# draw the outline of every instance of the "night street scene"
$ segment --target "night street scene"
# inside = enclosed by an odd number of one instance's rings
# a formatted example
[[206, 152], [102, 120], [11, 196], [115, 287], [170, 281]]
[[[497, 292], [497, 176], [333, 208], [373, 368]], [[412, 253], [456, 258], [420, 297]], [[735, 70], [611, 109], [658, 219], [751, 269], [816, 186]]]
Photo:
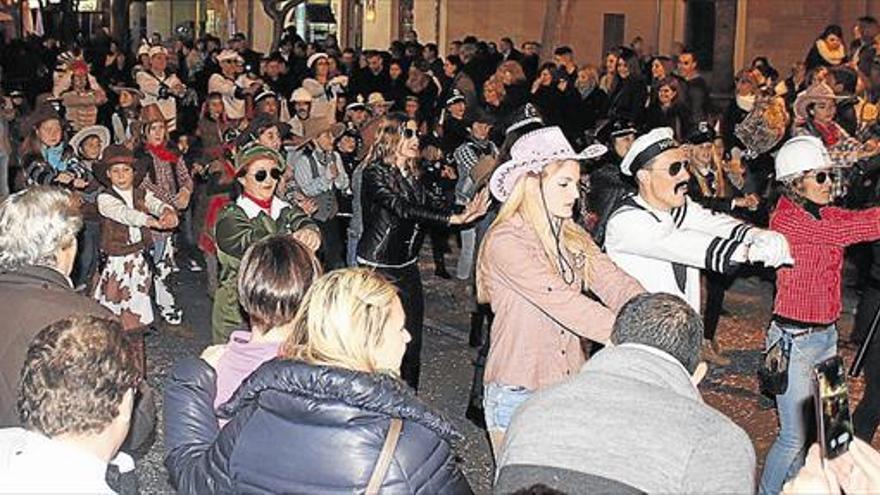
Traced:
[[880, 75], [880, 0], [0, 0], [0, 368], [0, 494], [294, 493], [299, 494], [845, 494], [880, 493]]

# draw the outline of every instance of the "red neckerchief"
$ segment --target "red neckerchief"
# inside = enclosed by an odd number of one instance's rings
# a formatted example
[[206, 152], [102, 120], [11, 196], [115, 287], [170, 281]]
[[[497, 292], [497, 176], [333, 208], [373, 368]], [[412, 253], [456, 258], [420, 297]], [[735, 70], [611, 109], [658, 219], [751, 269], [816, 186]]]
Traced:
[[272, 200], [271, 196], [268, 200], [262, 200], [252, 195], [247, 192], [243, 192], [243, 196], [247, 198], [253, 202], [269, 215], [271, 215], [271, 210]]
[[175, 163], [178, 161], [178, 155], [172, 151], [168, 150], [164, 144], [154, 145], [148, 143], [144, 146], [150, 153], [157, 157], [160, 161], [164, 162], [168, 162]]
[[840, 139], [840, 132], [837, 126], [832, 122], [830, 125], [826, 126], [814, 121], [814, 125], [819, 132], [822, 140], [826, 147], [836, 145]]

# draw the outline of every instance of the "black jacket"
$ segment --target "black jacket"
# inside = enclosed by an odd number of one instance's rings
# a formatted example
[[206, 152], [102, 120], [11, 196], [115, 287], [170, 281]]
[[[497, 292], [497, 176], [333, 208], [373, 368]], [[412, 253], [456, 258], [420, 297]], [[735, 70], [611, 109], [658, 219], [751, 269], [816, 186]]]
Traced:
[[419, 232], [418, 223], [424, 221], [443, 223], [448, 223], [448, 214], [430, 207], [428, 198], [418, 181], [405, 178], [397, 167], [375, 162], [364, 168], [361, 191], [361, 200], [364, 229], [358, 245], [357, 253], [358, 257], [372, 264], [395, 266], [405, 264], [416, 258], [418, 254], [415, 250], [419, 244], [415, 242]]
[[610, 119], [624, 119], [634, 122], [642, 122], [642, 120], [648, 96], [647, 86], [643, 80], [632, 77], [620, 80], [610, 95], [610, 106], [608, 114]]
[[403, 418], [403, 429], [381, 489], [381, 493], [471, 493], [469, 486], [454, 462], [449, 442], [455, 435], [451, 425], [417, 398], [403, 383], [393, 377], [330, 367], [309, 365], [299, 361], [277, 359], [263, 364], [243, 383], [230, 400], [219, 408], [219, 417], [232, 419], [219, 433], [213, 405], [216, 389], [216, 378], [212, 368], [200, 359], [188, 358], [175, 366], [165, 386], [165, 461], [172, 483], [180, 493], [363, 493], [382, 449], [391, 418]]

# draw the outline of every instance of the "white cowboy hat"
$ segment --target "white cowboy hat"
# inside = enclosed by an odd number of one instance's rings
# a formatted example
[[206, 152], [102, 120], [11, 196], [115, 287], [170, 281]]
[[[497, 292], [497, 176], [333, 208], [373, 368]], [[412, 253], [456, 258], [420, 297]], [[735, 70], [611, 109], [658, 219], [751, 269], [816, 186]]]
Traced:
[[596, 144], [589, 146], [580, 153], [575, 152], [559, 127], [555, 126], [542, 128], [526, 133], [515, 142], [511, 149], [511, 158], [497, 167], [492, 174], [489, 183], [490, 192], [500, 201], [505, 201], [510, 195], [518, 179], [529, 173], [539, 173], [547, 165], [553, 162], [564, 160], [583, 160], [595, 158], [603, 155], [608, 151], [604, 145]]
[[79, 152], [80, 146], [85, 139], [91, 136], [97, 136], [101, 142], [101, 153], [110, 144], [112, 144], [109, 130], [105, 127], [100, 125], [96, 125], [92, 126], [86, 127], [79, 131], [70, 139], [69, 143], [75, 151]]
[[795, 115], [798, 119], [805, 120], [809, 119], [807, 106], [822, 100], [832, 100], [837, 101], [846, 99], [846, 97], [837, 96], [834, 92], [833, 89], [823, 82], [817, 82], [810, 86], [805, 90], [797, 95], [794, 105]]

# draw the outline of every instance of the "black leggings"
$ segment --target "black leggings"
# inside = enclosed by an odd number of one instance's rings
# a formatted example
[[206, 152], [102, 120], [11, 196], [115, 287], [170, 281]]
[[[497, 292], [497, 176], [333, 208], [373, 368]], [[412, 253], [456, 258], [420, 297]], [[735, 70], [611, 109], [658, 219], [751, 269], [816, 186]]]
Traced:
[[411, 340], [406, 349], [401, 367], [401, 377], [414, 389], [418, 390], [420, 371], [420, 355], [422, 344], [424, 309], [423, 287], [417, 262], [403, 268], [376, 268], [377, 271], [385, 276], [397, 287], [405, 315], [405, 326], [411, 336]]

